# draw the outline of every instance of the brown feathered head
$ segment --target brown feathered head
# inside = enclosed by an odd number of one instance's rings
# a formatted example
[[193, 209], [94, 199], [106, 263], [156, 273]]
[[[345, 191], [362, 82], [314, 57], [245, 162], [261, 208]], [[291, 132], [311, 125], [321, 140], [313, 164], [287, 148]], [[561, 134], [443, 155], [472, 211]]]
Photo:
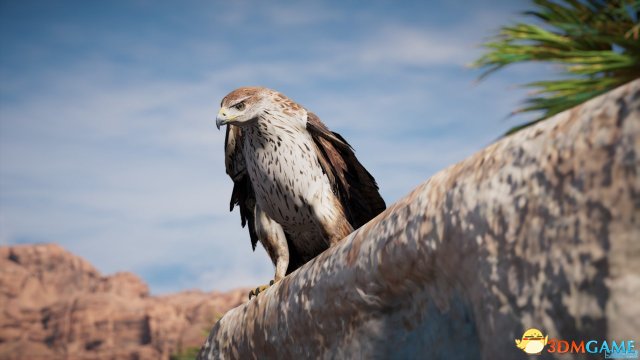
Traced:
[[224, 97], [221, 103], [221, 107], [216, 118], [216, 124], [218, 128], [223, 125], [230, 125], [243, 126], [251, 124], [257, 121], [261, 118], [268, 118], [273, 121], [306, 121], [306, 111], [301, 106], [277, 91], [261, 87], [244, 87], [234, 90]]

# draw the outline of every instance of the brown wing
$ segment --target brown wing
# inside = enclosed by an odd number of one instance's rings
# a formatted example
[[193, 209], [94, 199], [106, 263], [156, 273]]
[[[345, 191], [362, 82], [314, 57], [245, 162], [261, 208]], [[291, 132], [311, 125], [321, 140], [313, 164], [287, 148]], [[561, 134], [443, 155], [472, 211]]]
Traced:
[[377, 183], [373, 177], [357, 159], [352, 148], [340, 134], [330, 131], [315, 114], [309, 112], [307, 116], [307, 128], [315, 142], [321, 154], [320, 161], [322, 168], [332, 184], [334, 192], [340, 199], [347, 214], [348, 219], [354, 229], [358, 228], [386, 209], [385, 203], [379, 193]]
[[255, 225], [254, 213], [255, 203], [255, 196], [249, 176], [246, 170], [246, 164], [241, 150], [242, 138], [242, 129], [236, 126], [227, 126], [225, 141], [225, 163], [226, 171], [233, 181], [234, 185], [230, 202], [230, 211], [232, 211], [235, 205], [239, 205], [242, 228], [248, 223], [251, 242], [254, 251], [258, 240]]

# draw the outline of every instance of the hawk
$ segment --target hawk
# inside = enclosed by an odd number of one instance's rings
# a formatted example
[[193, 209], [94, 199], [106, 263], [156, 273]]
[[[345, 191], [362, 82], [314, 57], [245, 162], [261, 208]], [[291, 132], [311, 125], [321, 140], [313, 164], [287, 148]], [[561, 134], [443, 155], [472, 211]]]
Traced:
[[[225, 170], [234, 183], [230, 204], [231, 212], [235, 205], [239, 206], [242, 226], [247, 225], [254, 251], [258, 240], [263, 244], [275, 267], [275, 275], [271, 285], [336, 243], [383, 211], [386, 205], [379, 193], [376, 181], [357, 159], [352, 148], [342, 136], [329, 130], [316, 115], [277, 91], [260, 87], [242, 87], [231, 92], [223, 98], [216, 120], [216, 126], [227, 125], [225, 143]], [[250, 298], [269, 286], [265, 285], [251, 291]]]

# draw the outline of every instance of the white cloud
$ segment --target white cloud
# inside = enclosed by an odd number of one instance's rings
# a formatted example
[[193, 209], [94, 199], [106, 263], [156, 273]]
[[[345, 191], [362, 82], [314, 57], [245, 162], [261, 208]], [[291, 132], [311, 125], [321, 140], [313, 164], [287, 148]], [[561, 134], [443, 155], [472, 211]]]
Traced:
[[463, 64], [469, 57], [468, 44], [464, 43], [465, 39], [457, 37], [453, 34], [440, 33], [430, 30], [406, 26], [394, 25], [382, 28], [377, 35], [369, 39], [354, 51], [353, 56], [357, 62], [380, 69], [386, 66], [406, 66], [427, 67], [435, 65], [444, 65]]
[[289, 27], [292, 26], [308, 26], [321, 23], [325, 23], [340, 19], [344, 17], [343, 13], [334, 9], [308, 2], [303, 4], [292, 3], [277, 5], [269, 4], [263, 9], [263, 13], [271, 23], [281, 26]]

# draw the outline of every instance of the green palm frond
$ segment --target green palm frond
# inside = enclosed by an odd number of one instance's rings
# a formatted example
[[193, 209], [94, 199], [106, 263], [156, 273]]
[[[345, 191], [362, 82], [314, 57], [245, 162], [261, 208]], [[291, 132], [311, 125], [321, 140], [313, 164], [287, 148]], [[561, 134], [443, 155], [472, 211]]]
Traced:
[[533, 93], [515, 113], [538, 111], [543, 115], [528, 123], [511, 129], [511, 133], [579, 104], [620, 85], [640, 77], [640, 0], [532, 0], [536, 10], [524, 12], [527, 16], [535, 18], [539, 24], [519, 23], [502, 27], [497, 34], [483, 45], [487, 51], [471, 65], [483, 70], [480, 80], [509, 65], [527, 62], [545, 62], [559, 64], [563, 70], [559, 79], [533, 82], [523, 85], [534, 89]]

